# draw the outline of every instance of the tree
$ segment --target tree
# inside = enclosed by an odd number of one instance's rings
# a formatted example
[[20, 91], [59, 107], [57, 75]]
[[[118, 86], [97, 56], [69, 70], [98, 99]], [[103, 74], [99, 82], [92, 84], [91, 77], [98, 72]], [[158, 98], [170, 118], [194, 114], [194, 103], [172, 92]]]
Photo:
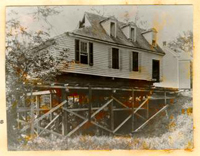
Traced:
[[[57, 74], [56, 66], [62, 61], [67, 59], [67, 55], [65, 50], [59, 52], [61, 57], [54, 57], [46, 50], [40, 51], [39, 47], [44, 46], [46, 44], [50, 44], [56, 47], [56, 44], [54, 40], [50, 38], [49, 32], [53, 29], [53, 26], [49, 23], [48, 18], [51, 16], [59, 14], [62, 11], [55, 7], [35, 7], [33, 11], [30, 15], [36, 22], [43, 21], [47, 24], [44, 30], [34, 31], [30, 30], [21, 23], [20, 18], [12, 18], [6, 21], [6, 91], [7, 109], [8, 131], [8, 142], [10, 143], [17, 139], [19, 135], [17, 135], [16, 130], [16, 120], [12, 120], [17, 118], [16, 115], [17, 115], [16, 110], [17, 105], [20, 105], [22, 99], [24, 98], [25, 92], [30, 92], [31, 88], [24, 85], [30, 83], [30, 78], [35, 78], [36, 82], [40, 81], [41, 82], [45, 81], [49, 81], [55, 78]], [[8, 16], [17, 16], [18, 14], [17, 12], [12, 10]]]
[[138, 10], [137, 10], [134, 16], [131, 17], [128, 11], [127, 10], [124, 14], [124, 22], [128, 23], [131, 22], [135, 23], [137, 27], [144, 29], [147, 29], [148, 28], [148, 24], [146, 20], [143, 20], [143, 17]]
[[184, 31], [183, 33], [178, 35], [175, 39], [169, 42], [168, 45], [172, 50], [174, 50], [178, 48], [188, 53], [190, 53], [191, 57], [193, 56], [193, 35], [192, 31]]

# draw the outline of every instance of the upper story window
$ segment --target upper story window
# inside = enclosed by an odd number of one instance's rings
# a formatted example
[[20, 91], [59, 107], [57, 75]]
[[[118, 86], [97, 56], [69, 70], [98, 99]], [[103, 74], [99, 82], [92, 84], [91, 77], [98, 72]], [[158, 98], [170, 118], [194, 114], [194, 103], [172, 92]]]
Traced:
[[93, 64], [93, 43], [89, 43], [85, 41], [81, 41], [76, 39], [75, 42], [75, 59], [76, 63], [88, 64], [92, 66]]
[[116, 48], [112, 48], [112, 68], [115, 69], [119, 69], [119, 49]]
[[81, 40], [81, 53], [87, 53], [87, 42], [82, 42]]
[[135, 39], [135, 28], [131, 28], [130, 31], [130, 39], [134, 41]]
[[116, 37], [116, 27], [115, 22], [111, 22], [110, 25], [110, 35], [114, 37]]
[[80, 44], [81, 42], [81, 46], [80, 51], [81, 49], [80, 54], [80, 63], [84, 64], [88, 64], [88, 57], [87, 46], [87, 42], [82, 42], [81, 40]]
[[132, 70], [135, 71], [139, 71], [139, 56], [137, 52], [132, 52]]

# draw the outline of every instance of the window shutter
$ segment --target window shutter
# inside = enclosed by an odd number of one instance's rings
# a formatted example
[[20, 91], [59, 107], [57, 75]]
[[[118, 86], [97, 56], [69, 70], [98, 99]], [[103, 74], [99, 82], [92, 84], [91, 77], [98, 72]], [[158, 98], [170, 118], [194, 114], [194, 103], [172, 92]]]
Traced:
[[89, 65], [92, 66], [93, 66], [93, 43], [89, 43]]
[[139, 72], [141, 72], [142, 64], [142, 59], [141, 61], [142, 57], [142, 53], [138, 53], [138, 62]]
[[130, 51], [129, 54], [129, 70], [132, 71], [132, 51]]
[[112, 68], [112, 49], [113, 48], [109, 47], [108, 52], [108, 68]]
[[122, 70], [122, 56], [123, 58], [122, 54], [122, 50], [120, 49], [119, 49], [119, 69]]
[[75, 62], [77, 62], [78, 64], [79, 60], [79, 54], [80, 56], [79, 49], [79, 40], [76, 39], [75, 42]]

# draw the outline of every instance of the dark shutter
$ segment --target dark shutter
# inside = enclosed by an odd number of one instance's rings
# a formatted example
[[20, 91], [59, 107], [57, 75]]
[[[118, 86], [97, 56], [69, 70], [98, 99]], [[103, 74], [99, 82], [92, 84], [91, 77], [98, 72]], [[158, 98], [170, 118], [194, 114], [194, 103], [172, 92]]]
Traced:
[[132, 71], [132, 51], [129, 51], [129, 70]]
[[119, 69], [122, 70], [122, 50], [120, 48], [119, 53]]
[[111, 68], [112, 66], [112, 49], [113, 48], [109, 47], [108, 52], [108, 68]]
[[93, 43], [89, 43], [89, 65], [92, 66], [93, 66]]
[[133, 71], [138, 71], [138, 53], [136, 52], [132, 52], [132, 61], [133, 65], [132, 63], [133, 66], [132, 67]]
[[138, 53], [138, 64], [139, 68], [138, 71], [141, 72], [142, 68], [142, 53]]
[[79, 47], [79, 40], [76, 39], [75, 42], [75, 62], [78, 63], [80, 62], [79, 58], [80, 58], [79, 54], [80, 56]]

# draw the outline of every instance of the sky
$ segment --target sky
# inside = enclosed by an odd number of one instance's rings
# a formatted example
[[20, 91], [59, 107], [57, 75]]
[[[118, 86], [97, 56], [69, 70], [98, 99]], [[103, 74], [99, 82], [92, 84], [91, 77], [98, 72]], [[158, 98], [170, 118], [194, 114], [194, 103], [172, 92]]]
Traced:
[[[62, 6], [58, 8], [61, 12], [60, 14], [51, 16], [47, 19], [52, 26], [51, 37], [61, 34], [65, 32], [72, 31], [77, 28], [78, 22], [83, 18], [84, 12], [88, 11], [87, 12], [104, 14], [105, 17], [114, 16], [120, 21], [124, 21], [125, 17], [125, 13], [129, 15], [130, 21], [134, 21], [134, 17], [135, 17], [137, 13], [141, 20], [146, 21], [148, 28], [156, 28], [158, 32], [157, 35], [158, 39], [158, 43], [161, 45], [164, 40], [168, 42], [173, 39], [184, 31], [193, 31], [193, 9], [192, 5], [132, 5], [111, 5], [109, 6]], [[6, 12], [6, 20], [13, 18], [17, 18], [22, 24], [30, 30], [35, 31], [41, 30], [42, 28], [45, 29], [45, 23], [32, 18], [31, 12], [32, 12], [37, 8], [33, 7], [7, 7]], [[11, 11], [17, 12], [17, 15], [12, 15]]]

